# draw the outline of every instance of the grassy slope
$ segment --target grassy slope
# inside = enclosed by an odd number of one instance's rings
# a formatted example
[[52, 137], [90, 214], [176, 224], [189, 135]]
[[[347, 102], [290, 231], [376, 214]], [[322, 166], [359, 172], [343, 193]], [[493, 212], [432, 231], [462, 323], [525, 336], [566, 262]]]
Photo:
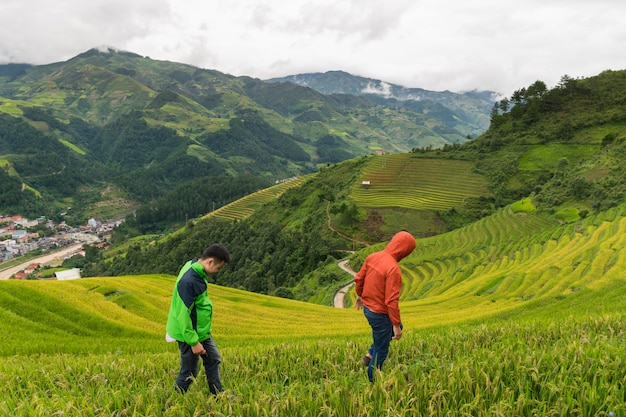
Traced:
[[[11, 341], [3, 345], [1, 353], [5, 355], [47, 353], [94, 353], [117, 352], [130, 353], [167, 351], [167, 346], [163, 340], [165, 323], [175, 276], [126, 276], [111, 278], [90, 278], [73, 281], [0, 281], [0, 318], [5, 324], [0, 332], [0, 338]], [[215, 305], [215, 336], [226, 346], [265, 342], [279, 343], [292, 339], [294, 333], [307, 337], [301, 331], [302, 322], [311, 323], [307, 326], [311, 336], [344, 334], [345, 329], [331, 328], [322, 318], [331, 311], [337, 314], [337, 319], [352, 322], [354, 329], [358, 328], [357, 318], [349, 310], [341, 311], [306, 303], [259, 295], [225, 287], [211, 286], [210, 293]], [[38, 338], [37, 344], [22, 342]]]
[[[612, 292], [620, 294], [626, 268], [626, 256], [620, 251], [626, 242], [626, 207], [622, 206], [574, 225], [557, 226], [527, 213], [516, 213], [508, 209], [473, 225], [444, 235], [418, 240], [417, 250], [401, 263], [405, 279], [402, 295], [403, 320], [408, 330], [454, 324], [519, 312], [526, 314], [531, 306], [538, 317], [554, 314], [555, 308], [579, 299], [592, 300], [584, 309], [598, 313], [619, 311], [620, 301], [614, 309], [607, 300], [614, 302]], [[0, 336], [4, 341], [2, 355], [59, 352], [75, 353], [83, 351], [92, 341], [99, 340], [92, 353], [117, 351], [134, 352], [139, 350], [157, 352], [165, 348], [161, 343], [174, 276], [130, 276], [109, 278], [91, 278], [72, 281], [0, 281]], [[218, 286], [211, 286], [210, 293], [216, 305], [216, 335], [226, 347], [261, 342], [279, 343], [299, 338], [312, 338], [358, 335], [364, 331], [361, 315], [350, 309], [342, 310], [256, 294]], [[20, 333], [28, 340], [36, 334], [43, 338], [35, 345], [21, 342]], [[515, 240], [507, 227], [520, 231]]]

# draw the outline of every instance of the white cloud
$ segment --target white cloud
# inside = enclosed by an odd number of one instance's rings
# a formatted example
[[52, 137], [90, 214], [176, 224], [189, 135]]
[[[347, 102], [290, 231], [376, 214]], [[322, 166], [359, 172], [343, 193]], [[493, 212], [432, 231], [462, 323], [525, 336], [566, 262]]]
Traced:
[[625, 69], [626, 61], [621, 52], [626, 49], [626, 27], [620, 20], [626, 13], [626, 2], [618, 0], [527, 0], [523, 2], [505, 2], [497, 0], [341, 0], [90, 0], [60, 0], [53, 2], [38, 0], [3, 0], [0, 4], [0, 63], [23, 62], [42, 64], [65, 60], [96, 46], [107, 45], [154, 58], [182, 62], [231, 74], [267, 78], [306, 72], [340, 70], [405, 86], [437, 90], [461, 91], [475, 89], [490, 89], [507, 95], [540, 79], [553, 87], [564, 73], [574, 77], [594, 75], [606, 69]]
[[391, 85], [385, 82], [382, 82], [378, 84], [372, 83], [368, 83], [361, 93], [380, 95], [384, 97], [388, 98], [392, 96]]

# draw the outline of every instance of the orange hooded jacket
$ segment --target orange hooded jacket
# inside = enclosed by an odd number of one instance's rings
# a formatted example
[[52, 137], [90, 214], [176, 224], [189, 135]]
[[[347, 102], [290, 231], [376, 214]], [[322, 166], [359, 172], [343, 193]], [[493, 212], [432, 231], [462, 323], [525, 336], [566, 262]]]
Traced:
[[402, 285], [402, 277], [398, 262], [407, 256], [415, 249], [416, 243], [415, 239], [410, 233], [403, 231], [395, 234], [384, 250], [370, 254], [366, 259], [360, 270], [355, 276], [356, 295], [361, 296], [363, 304], [371, 311], [388, 315], [393, 325], [397, 325], [401, 323], [400, 311], [398, 305], [399, 296]]

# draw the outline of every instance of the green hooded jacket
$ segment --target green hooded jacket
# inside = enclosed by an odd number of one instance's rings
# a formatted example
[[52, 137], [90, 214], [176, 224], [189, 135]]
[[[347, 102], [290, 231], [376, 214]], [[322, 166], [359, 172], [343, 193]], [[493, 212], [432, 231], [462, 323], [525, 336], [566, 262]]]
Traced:
[[203, 267], [195, 258], [184, 265], [180, 271], [174, 287], [166, 327], [167, 334], [174, 339], [192, 346], [211, 337], [212, 325], [212, 302], [208, 296], [208, 276]]

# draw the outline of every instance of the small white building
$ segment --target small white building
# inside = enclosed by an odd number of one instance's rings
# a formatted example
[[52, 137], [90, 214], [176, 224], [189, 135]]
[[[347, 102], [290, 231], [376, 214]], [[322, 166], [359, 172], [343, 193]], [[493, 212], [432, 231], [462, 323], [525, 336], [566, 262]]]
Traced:
[[55, 273], [57, 280], [70, 280], [82, 278], [81, 277], [79, 268], [73, 268], [67, 270], [56, 272]]

